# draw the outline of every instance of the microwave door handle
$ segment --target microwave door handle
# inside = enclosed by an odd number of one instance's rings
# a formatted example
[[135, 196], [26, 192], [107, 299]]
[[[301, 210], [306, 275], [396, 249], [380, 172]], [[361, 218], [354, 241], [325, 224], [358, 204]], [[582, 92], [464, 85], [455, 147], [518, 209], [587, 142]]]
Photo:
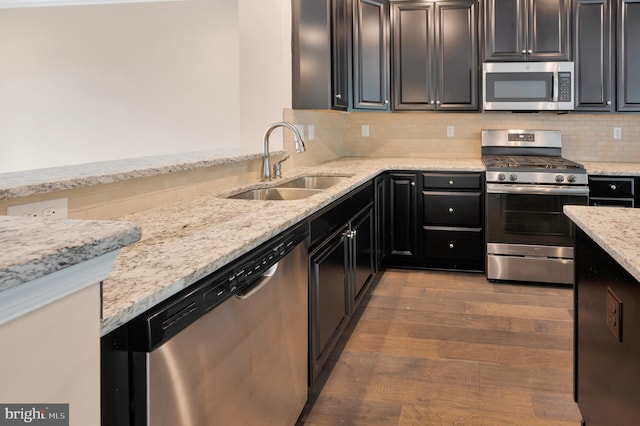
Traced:
[[553, 97], [552, 101], [554, 102], [558, 102], [558, 89], [559, 85], [558, 76], [559, 73], [557, 71], [553, 72], [553, 77], [551, 82], [552, 86], [552, 97]]

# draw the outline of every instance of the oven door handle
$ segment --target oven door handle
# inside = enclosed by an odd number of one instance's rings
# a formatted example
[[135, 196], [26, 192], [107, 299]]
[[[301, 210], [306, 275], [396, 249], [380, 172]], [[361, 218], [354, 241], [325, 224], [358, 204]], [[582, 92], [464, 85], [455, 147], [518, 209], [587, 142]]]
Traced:
[[487, 193], [506, 194], [537, 195], [564, 195], [587, 196], [589, 195], [589, 191], [588, 187], [574, 187], [550, 185], [521, 185], [499, 184], [495, 184], [487, 183]]

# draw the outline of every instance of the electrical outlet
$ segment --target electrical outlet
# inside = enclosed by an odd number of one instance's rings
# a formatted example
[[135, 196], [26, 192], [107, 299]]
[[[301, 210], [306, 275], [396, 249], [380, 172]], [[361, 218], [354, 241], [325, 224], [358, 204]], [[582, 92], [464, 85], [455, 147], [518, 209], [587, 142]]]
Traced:
[[315, 137], [315, 126], [311, 124], [309, 125], [308, 126], [308, 140], [313, 140]]
[[610, 287], [607, 288], [606, 309], [606, 322], [610, 330], [619, 342], [622, 342], [622, 302], [613, 291]]
[[447, 137], [454, 137], [454, 126], [452, 125], [448, 125], [447, 128]]
[[613, 130], [613, 135], [614, 139], [621, 139], [622, 137], [621, 128], [619, 127], [614, 127]]
[[361, 126], [361, 135], [364, 137], [368, 137], [369, 135], [369, 125], [367, 124]]
[[7, 215], [12, 216], [19, 216], [28, 217], [36, 219], [63, 219], [68, 217], [68, 198], [61, 198], [59, 199], [55, 199], [7, 207]]

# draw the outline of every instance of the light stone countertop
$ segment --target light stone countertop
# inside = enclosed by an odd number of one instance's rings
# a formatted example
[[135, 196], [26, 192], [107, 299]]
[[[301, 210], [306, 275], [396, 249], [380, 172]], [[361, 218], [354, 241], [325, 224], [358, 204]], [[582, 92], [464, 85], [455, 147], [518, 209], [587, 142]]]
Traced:
[[[243, 154], [237, 153], [233, 155], [223, 152], [193, 152], [158, 156], [152, 156], [118, 160], [73, 165], [14, 172], [0, 173], [0, 200], [84, 187], [97, 184], [112, 183], [129, 179], [153, 176], [161, 174], [188, 170], [261, 158], [261, 154]], [[272, 155], [280, 154], [284, 151], [272, 151]]]
[[0, 239], [2, 246], [0, 253], [0, 297], [4, 291], [41, 277], [134, 243], [140, 239], [140, 228], [130, 223], [107, 221], [63, 220], [40, 220], [29, 218], [6, 216], [0, 216]]
[[[124, 216], [117, 219], [141, 225], [142, 241], [123, 249], [117, 259], [111, 276], [103, 284], [103, 312], [102, 335], [106, 334], [191, 284], [229, 263], [309, 216], [385, 170], [467, 171], [484, 172], [484, 165], [480, 159], [462, 159], [458, 160], [390, 158], [370, 159], [348, 158], [317, 166], [286, 171], [283, 182], [305, 174], [326, 175], [350, 175], [348, 179], [306, 199], [287, 201], [265, 201], [230, 199], [220, 198], [247, 188], [232, 188], [222, 193], [199, 197], [162, 207]], [[256, 187], [266, 184], [256, 183]]]
[[579, 161], [577, 162], [583, 164], [587, 171], [588, 175], [625, 176], [640, 176], [640, 163], [596, 162], [583, 162]]
[[636, 280], [640, 281], [640, 209], [612, 207], [564, 206], [564, 212], [571, 220], [633, 276]]

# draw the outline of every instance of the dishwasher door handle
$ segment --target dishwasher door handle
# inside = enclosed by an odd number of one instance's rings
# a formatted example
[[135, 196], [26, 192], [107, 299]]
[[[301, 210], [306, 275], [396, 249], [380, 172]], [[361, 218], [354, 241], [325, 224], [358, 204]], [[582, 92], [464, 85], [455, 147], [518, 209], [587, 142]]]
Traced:
[[248, 299], [258, 292], [272, 279], [276, 272], [278, 268], [278, 262], [264, 272], [262, 276], [258, 282], [246, 292], [241, 293], [237, 293], [235, 296], [240, 300], [244, 300]]

